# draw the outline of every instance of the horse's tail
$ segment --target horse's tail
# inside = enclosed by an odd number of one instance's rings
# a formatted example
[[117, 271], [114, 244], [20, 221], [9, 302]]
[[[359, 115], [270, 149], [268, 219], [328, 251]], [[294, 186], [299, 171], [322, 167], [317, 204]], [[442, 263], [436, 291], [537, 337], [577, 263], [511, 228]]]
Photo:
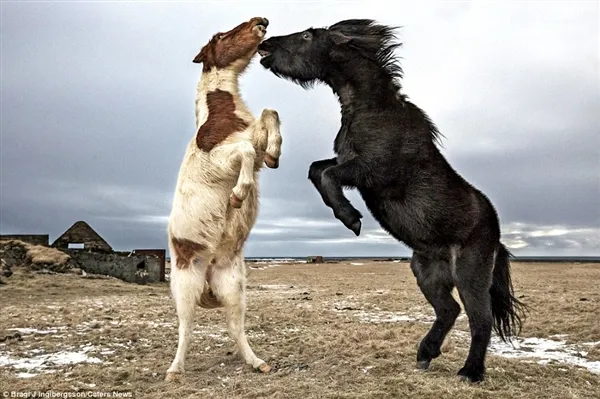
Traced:
[[496, 255], [492, 283], [490, 290], [492, 312], [494, 320], [494, 330], [504, 342], [510, 341], [511, 337], [519, 333], [527, 311], [527, 306], [515, 297], [510, 272], [510, 259], [512, 255], [510, 253], [503, 244], [499, 244], [498, 251]]
[[218, 308], [223, 306], [222, 302], [216, 297], [208, 283], [205, 283], [205, 287], [198, 300], [197, 304], [201, 307], [207, 309], [211, 309]]

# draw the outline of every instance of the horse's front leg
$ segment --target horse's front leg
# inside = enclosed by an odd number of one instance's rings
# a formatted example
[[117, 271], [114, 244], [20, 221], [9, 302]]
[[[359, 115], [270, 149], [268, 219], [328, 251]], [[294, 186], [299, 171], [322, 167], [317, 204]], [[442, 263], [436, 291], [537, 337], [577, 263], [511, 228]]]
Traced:
[[275, 169], [279, 167], [279, 158], [281, 154], [282, 137], [280, 133], [280, 122], [278, 114], [275, 110], [268, 109], [264, 109], [261, 114], [260, 118], [256, 124], [254, 134], [254, 140], [258, 148], [265, 150], [264, 161], [267, 167]]
[[362, 217], [361, 213], [352, 206], [350, 202], [343, 194], [343, 187], [356, 187], [364, 176], [358, 160], [354, 159], [338, 164], [336, 158], [313, 162], [309, 170], [309, 178], [321, 195], [324, 202], [328, 207], [332, 208], [335, 217], [358, 236], [360, 232], [362, 224], [360, 220]]
[[[332, 159], [327, 159], [316, 161], [312, 163], [309, 169], [309, 173], [308, 177], [320, 193], [321, 189], [322, 173], [329, 168], [337, 165], [337, 158], [330, 158]], [[328, 207], [332, 207], [330, 203], [324, 202]], [[325, 198], [322, 199], [325, 201]]]
[[256, 151], [251, 143], [246, 141], [242, 141], [234, 144], [235, 148], [230, 155], [228, 166], [232, 168], [239, 168], [239, 175], [236, 184], [233, 188], [230, 197], [230, 205], [235, 208], [240, 208], [243, 202], [247, 197], [251, 187], [255, 184], [254, 179], [254, 167], [256, 155]]

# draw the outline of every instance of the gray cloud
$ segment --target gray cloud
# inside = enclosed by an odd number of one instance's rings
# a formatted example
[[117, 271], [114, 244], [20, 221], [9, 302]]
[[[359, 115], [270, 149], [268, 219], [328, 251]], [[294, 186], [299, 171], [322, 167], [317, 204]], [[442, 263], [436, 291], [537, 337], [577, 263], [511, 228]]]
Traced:
[[[185, 148], [194, 131], [193, 102], [200, 69], [190, 61], [211, 35], [258, 14], [271, 19], [270, 36], [315, 26], [326, 26], [345, 18], [370, 17], [391, 25], [403, 25], [399, 35], [405, 44], [399, 51], [405, 73], [404, 91], [434, 119], [446, 137], [443, 152], [456, 169], [491, 198], [500, 213], [505, 241], [516, 254], [600, 255], [600, 79], [598, 3], [427, 3], [416, 6], [411, 3], [315, 3], [255, 4], [181, 3], [87, 3], [11, 2], [2, 4], [2, 92], [0, 209], [2, 233], [22, 232], [50, 233], [54, 238], [78, 219], [86, 220], [116, 248], [166, 247], [166, 222], [179, 165]], [[382, 232], [354, 191], [347, 195], [365, 216], [363, 234], [357, 239], [335, 219], [307, 179], [307, 167], [314, 160], [332, 156], [332, 143], [339, 126], [339, 107], [329, 88], [318, 86], [310, 92], [273, 76], [254, 64], [241, 80], [243, 96], [254, 113], [266, 107], [278, 109], [283, 123], [284, 146], [280, 169], [261, 173], [261, 213], [246, 250], [249, 256], [322, 255], [408, 255], [410, 250]]]

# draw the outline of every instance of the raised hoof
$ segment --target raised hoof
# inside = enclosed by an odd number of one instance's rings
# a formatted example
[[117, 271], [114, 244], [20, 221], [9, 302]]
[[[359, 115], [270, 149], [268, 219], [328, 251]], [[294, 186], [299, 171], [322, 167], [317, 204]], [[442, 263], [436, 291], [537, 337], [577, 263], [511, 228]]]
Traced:
[[180, 372], [167, 372], [165, 379], [165, 381], [170, 382], [180, 382], [182, 378], [182, 373]]
[[362, 224], [360, 220], [354, 223], [349, 227], [351, 231], [353, 231], [356, 236], [359, 236], [360, 234]]
[[260, 364], [255, 370], [264, 374], [266, 374], [270, 372], [272, 368], [269, 364], [265, 363]]
[[360, 234], [362, 224], [360, 219], [362, 218], [361, 213], [349, 204], [338, 211], [338, 213], [334, 208], [334, 216], [339, 220], [350, 230], [357, 236], [361, 235]]
[[464, 366], [458, 373], [458, 376], [461, 381], [471, 383], [478, 383], [483, 381], [484, 380], [484, 376], [483, 372], [480, 372], [466, 369]]
[[417, 368], [423, 370], [427, 370], [429, 367], [431, 362], [428, 360], [420, 360], [422, 361], [417, 361]]
[[241, 208], [242, 204], [243, 201], [238, 198], [232, 193], [230, 197], [230, 205], [234, 208], [238, 209]]
[[279, 165], [279, 159], [276, 159], [271, 156], [267, 154], [265, 154], [264, 159], [265, 165], [270, 168], [273, 169], [277, 169]]

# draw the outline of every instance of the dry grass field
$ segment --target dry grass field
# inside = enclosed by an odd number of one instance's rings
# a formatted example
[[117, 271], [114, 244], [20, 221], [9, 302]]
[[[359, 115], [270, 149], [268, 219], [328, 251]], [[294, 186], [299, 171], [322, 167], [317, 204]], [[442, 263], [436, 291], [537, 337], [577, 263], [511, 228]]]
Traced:
[[243, 364], [225, 330], [224, 316], [220, 310], [199, 310], [193, 340], [186, 364], [186, 375], [181, 383], [167, 383], [162, 380], [175, 352], [177, 340], [176, 316], [167, 283], [139, 286], [115, 280], [93, 280], [74, 275], [42, 275], [26, 273], [21, 267], [0, 289], [0, 396], [3, 391], [132, 391], [135, 398], [177, 398], [200, 397], [243, 398], [271, 397], [302, 398], [371, 398], [386, 397], [453, 398], [600, 398], [600, 264], [513, 264], [516, 292], [532, 309], [516, 349], [493, 342], [487, 364], [487, 381], [473, 386], [459, 381], [455, 375], [465, 359], [468, 346], [468, 324], [463, 314], [443, 347], [443, 353], [426, 372], [415, 369], [416, 349], [434, 314], [419, 291], [407, 263], [359, 262], [319, 265], [289, 264], [249, 271], [246, 332], [257, 355], [270, 362], [274, 369], [269, 375], [258, 374]]

